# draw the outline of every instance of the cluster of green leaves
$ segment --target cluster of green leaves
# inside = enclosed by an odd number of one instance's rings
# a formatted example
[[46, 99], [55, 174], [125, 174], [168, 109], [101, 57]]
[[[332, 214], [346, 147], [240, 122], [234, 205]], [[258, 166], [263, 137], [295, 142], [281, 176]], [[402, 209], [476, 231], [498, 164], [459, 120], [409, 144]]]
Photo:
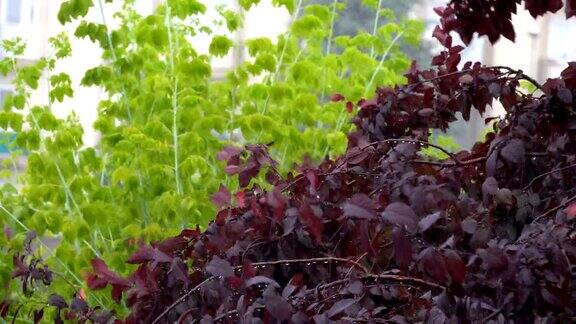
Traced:
[[[307, 4], [302, 0], [273, 0], [274, 5], [286, 7], [293, 18], [288, 30], [277, 39], [259, 38], [237, 43], [233, 37], [242, 26], [245, 12], [260, 0], [240, 0], [241, 12], [217, 6], [218, 18], [215, 22], [207, 17], [207, 7], [198, 0], [169, 0], [145, 18], [133, 10], [133, 1], [125, 0], [116, 17], [121, 25], [113, 31], [104, 24], [88, 21], [83, 18], [97, 4], [90, 0], [67, 0], [62, 5], [58, 17], [61, 23], [77, 23], [75, 37], [88, 38], [103, 49], [104, 63], [87, 70], [81, 85], [102, 87], [108, 96], [98, 104], [98, 116], [94, 126], [101, 136], [97, 147], [84, 147], [82, 140], [84, 132], [75, 114], [61, 120], [52, 114], [52, 105], [75, 95], [67, 71], [57, 71], [57, 61], [72, 54], [65, 34], [52, 38], [53, 55], [28, 66], [18, 66], [17, 59], [25, 47], [19, 41], [4, 41], [2, 45], [8, 55], [0, 61], [0, 74], [14, 74], [15, 93], [7, 98], [0, 116], [0, 128], [18, 133], [12, 147], [13, 160], [25, 153], [28, 161], [27, 169], [15, 186], [5, 185], [0, 194], [0, 222], [14, 231], [6, 251], [22, 245], [25, 230], [35, 230], [40, 236], [59, 237], [59, 244], [38, 246], [39, 252], [50, 253], [49, 260], [65, 280], [50, 287], [60, 294], [69, 296], [84, 285], [81, 275], [95, 256], [102, 258], [119, 273], [128, 271], [124, 261], [137, 239], [155, 240], [172, 235], [195, 224], [205, 226], [216, 214], [209, 197], [223, 184], [233, 189], [237, 185], [227, 177], [215, 154], [226, 144], [271, 143], [271, 152], [282, 164], [279, 170], [286, 170], [306, 156], [315, 161], [342, 153], [347, 145], [346, 133], [351, 130], [346, 101], [354, 102], [374, 92], [376, 86], [402, 83], [410, 62], [400, 51], [401, 43], [417, 46], [424, 25], [412, 20], [396, 20], [390, 10], [374, 7], [374, 17], [386, 16], [388, 22], [369, 32], [361, 30], [352, 35], [334, 36], [334, 23], [346, 8], [345, 1], [334, 0], [330, 5]], [[213, 78], [212, 61], [222, 57], [245, 54], [246, 58], [220, 79]], [[31, 105], [29, 97], [36, 90], [43, 75], [47, 77], [50, 92], [44, 105]], [[8, 285], [11, 259], [6, 252], [0, 258], [0, 285]], [[87, 296], [92, 305], [111, 304], [105, 292]], [[196, 39], [210, 38], [207, 52], [195, 47]], [[329, 99], [336, 93], [347, 99], [337, 102]]]

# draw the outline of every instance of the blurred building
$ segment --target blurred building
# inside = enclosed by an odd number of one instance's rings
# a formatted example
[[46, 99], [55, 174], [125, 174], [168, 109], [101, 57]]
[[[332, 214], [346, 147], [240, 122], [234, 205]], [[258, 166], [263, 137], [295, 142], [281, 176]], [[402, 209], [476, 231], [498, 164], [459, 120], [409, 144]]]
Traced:
[[[563, 8], [557, 13], [533, 19], [523, 6], [518, 6], [518, 15], [512, 16], [516, 34], [516, 41], [512, 42], [502, 37], [495, 45], [489, 43], [486, 37], [475, 38], [463, 53], [462, 64], [467, 61], [479, 61], [488, 66], [506, 66], [520, 70], [542, 83], [549, 78], [557, 77], [566, 66], [566, 62], [576, 61], [576, 42], [570, 41], [572, 35], [576, 35], [576, 19], [566, 20]], [[450, 132], [462, 147], [469, 147], [479, 139], [485, 127], [482, 118], [477, 114], [472, 114], [470, 123], [456, 122], [451, 128]], [[431, 0], [421, 2], [415, 6], [411, 14], [415, 18], [424, 19], [428, 27], [425, 37], [431, 39], [432, 32], [438, 21], [438, 16], [432, 9], [446, 5], [447, 0]], [[503, 115], [503, 109], [496, 103], [491, 115]], [[441, 47], [437, 46], [433, 51], [439, 51]], [[457, 35], [453, 39], [458, 40]]]

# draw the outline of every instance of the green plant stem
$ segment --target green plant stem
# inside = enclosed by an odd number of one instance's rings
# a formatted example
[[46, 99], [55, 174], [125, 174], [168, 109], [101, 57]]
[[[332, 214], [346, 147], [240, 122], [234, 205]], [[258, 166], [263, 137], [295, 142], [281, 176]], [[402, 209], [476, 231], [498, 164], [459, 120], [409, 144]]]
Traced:
[[[282, 66], [290, 37], [291, 37], [291, 30], [289, 29], [286, 33], [284, 45], [279, 59], [277, 63], [276, 68], [271, 79], [272, 82], [276, 81], [280, 70]], [[291, 23], [295, 21], [299, 15], [303, 2], [303, 0], [298, 0], [297, 6], [294, 12], [293, 18]], [[262, 114], [265, 114], [266, 112], [270, 97], [270, 94], [268, 94], [263, 107]]]
[[[382, 6], [382, 0], [379, 0], [377, 9], [375, 15], [373, 26], [373, 30], [372, 35], [375, 36], [376, 36], [379, 20], [381, 8]], [[374, 56], [375, 49], [373, 45], [372, 45], [370, 53], [370, 57], [373, 58]]]
[[[112, 39], [109, 31], [108, 26], [106, 19], [102, 2], [102, 0], [98, 0], [99, 8], [102, 20], [102, 24], [103, 24], [106, 30], [106, 37], [109, 48], [114, 62], [118, 61], [117, 60], [117, 57], [115, 49], [114, 50]], [[126, 105], [128, 121], [131, 122], [132, 118], [130, 107], [128, 103]], [[122, 82], [123, 93], [124, 91], [124, 96], [122, 97], [126, 97], [126, 90], [123, 83]], [[115, 69], [115, 67], [113, 64], [113, 69]]]
[[374, 82], [377, 74], [382, 67], [384, 63], [392, 48], [396, 43], [402, 36], [404, 33], [404, 31], [400, 31], [402, 32], [398, 33], [389, 45], [384, 53], [381, 58], [376, 69], [374, 71], [367, 86], [366, 87], [364, 96], [366, 96], [370, 90], [373, 85]]
[[178, 128], [177, 122], [178, 106], [177, 96], [178, 94], [178, 81], [175, 76], [174, 59], [174, 45], [172, 32], [171, 11], [170, 5], [167, 2], [166, 7], [165, 23], [168, 31], [169, 55], [169, 64], [170, 66], [173, 84], [173, 91], [171, 101], [172, 105], [173, 119], [172, 132], [174, 151], [174, 169], [176, 186], [176, 190], [179, 195], [183, 194], [182, 184], [181, 183], [179, 169], [179, 161]]
[[[108, 46], [112, 56], [114, 62], [112, 62], [112, 68], [117, 75], [121, 75], [114, 64], [117, 60], [117, 56], [112, 40], [105, 15], [104, 9], [103, 5], [102, 0], [98, 0], [99, 7], [102, 23], [105, 27], [106, 31], [106, 35]], [[130, 102], [128, 100], [128, 93], [124, 84], [125, 83], [120, 82], [123, 94], [122, 98], [125, 102], [127, 114], [128, 123], [132, 123], [132, 118], [130, 106]], [[149, 217], [148, 212], [147, 203], [145, 199], [139, 195], [141, 208], [142, 210], [144, 225], [148, 224]], [[138, 178], [140, 187], [144, 192], [144, 187], [142, 173], [139, 167], [136, 171]]]
[[[334, 29], [336, 13], [336, 7], [339, 1], [340, 0], [334, 0], [332, 7], [331, 16], [330, 28], [328, 37], [327, 41], [327, 45], [325, 55], [326, 57], [330, 54]], [[325, 98], [326, 85], [327, 71], [325, 70], [323, 74], [323, 86], [321, 98], [321, 102], [324, 102]]]

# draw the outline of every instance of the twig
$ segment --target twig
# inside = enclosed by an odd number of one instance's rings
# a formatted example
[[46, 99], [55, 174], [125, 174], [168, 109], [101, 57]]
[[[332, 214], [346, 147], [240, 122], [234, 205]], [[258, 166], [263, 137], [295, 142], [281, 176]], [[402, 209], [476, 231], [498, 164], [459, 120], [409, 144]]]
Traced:
[[[364, 280], [369, 280], [371, 279], [381, 281], [392, 281], [400, 283], [417, 284], [415, 285], [426, 286], [435, 289], [445, 289], [445, 287], [440, 285], [423, 280], [418, 278], [393, 275], [381, 275], [369, 274], [358, 278]], [[329, 288], [347, 283], [351, 278], [347, 278], [345, 279], [340, 279], [318, 287], [313, 289], [309, 289], [303, 292], [303, 298], [304, 298], [311, 293], [314, 293], [320, 290], [324, 290]], [[232, 310], [222, 314], [214, 318], [214, 322], [221, 320], [228, 316], [236, 315], [238, 314], [237, 310]]]
[[[382, 274], [384, 275], [369, 274], [364, 276], [357, 278], [362, 280], [366, 280], [370, 279], [380, 281], [392, 281], [398, 283], [414, 284], [422, 286], [426, 286], [430, 288], [437, 289], [445, 289], [445, 287], [441, 285], [426, 281], [422, 279], [412, 277], [408, 277], [396, 275]], [[344, 278], [346, 279], [341, 279], [322, 285], [318, 286], [317, 288], [309, 289], [303, 292], [304, 297], [309, 294], [320, 290], [324, 290], [347, 283], [351, 278]]]
[[[356, 267], [361, 270], [368, 275], [369, 271], [356, 261], [349, 259], [334, 257], [324, 257], [322, 258], [295, 259], [280, 260], [265, 262], [252, 263], [252, 266], [258, 267], [265, 266], [278, 265], [300, 263], [304, 263], [325, 262], [334, 262], [351, 264], [352, 266]], [[242, 266], [238, 266], [233, 269], [237, 270], [242, 269]]]
[[[324, 257], [322, 258], [296, 259], [280, 260], [265, 262], [253, 263], [252, 265], [256, 267], [259, 266], [263, 266], [283, 264], [300, 263], [325, 262], [338, 262], [351, 264], [356, 267], [357, 267], [366, 273], [368, 273], [367, 269], [366, 269], [356, 261], [348, 259], [333, 257]], [[162, 312], [152, 323], [153, 324], [157, 323], [173, 309], [193, 293], [210, 281], [216, 278], [215, 276], [210, 276], [199, 284], [188, 291], [182, 296]], [[235, 266], [234, 270], [242, 269], [242, 266]]]
[[[490, 70], [499, 69], [508, 71], [510, 73], [514, 73], [520, 76], [520, 78], [529, 81], [539, 89], [541, 90], [542, 86], [537, 81], [530, 77], [526, 75], [520, 70], [515, 70], [509, 67], [503, 66], [488, 66], [484, 67], [481, 67], [481, 69], [486, 70]], [[473, 69], [467, 69], [465, 70], [457, 71], [437, 76], [437, 77], [426, 79], [412, 83], [406, 85], [411, 86], [417, 85], [428, 82], [439, 80], [447, 77], [456, 76], [467, 73], [476, 71]]]
[[554, 213], [560, 209], [567, 207], [567, 205], [574, 201], [576, 201], [576, 195], [575, 195], [571, 197], [563, 203], [558, 206], [547, 211], [543, 214], [535, 218], [532, 222], [533, 223], [539, 222], [542, 219], [548, 216], [553, 213]]
[[377, 141], [369, 143], [360, 148], [350, 156], [346, 156], [341, 163], [332, 169], [334, 170], [338, 169], [344, 165], [350, 159], [355, 157], [364, 152], [364, 150], [371, 147], [375, 145], [386, 143], [403, 143], [405, 142], [429, 146], [437, 149], [441, 151], [447, 155], [458, 165], [462, 165], [462, 163], [454, 154], [439, 146], [425, 141], [410, 139], [384, 139], [386, 140]]
[[522, 70], [516, 70], [506, 66], [493, 66], [492, 68], [507, 70], [508, 72], [513, 73], [519, 75], [519, 78], [528, 81], [538, 88], [538, 89], [542, 90], [542, 85], [534, 79], [524, 74]]
[[166, 315], [173, 309], [188, 297], [195, 291], [197, 290], [206, 284], [213, 279], [217, 278], [213, 276], [211, 276], [206, 279], [187, 292], [162, 312], [152, 323], [152, 324], [156, 324], [157, 323]]
[[481, 320], [480, 323], [486, 323], [490, 320], [494, 318], [500, 314], [502, 312], [503, 308], [504, 307], [500, 307], [494, 311], [489, 315]]
[[532, 179], [529, 184], [522, 189], [522, 191], [525, 191], [532, 186], [534, 182], [543, 177], [550, 175], [554, 173], [563, 171], [571, 168], [576, 167], [576, 163], [574, 164], [572, 164], [565, 167], [554, 169], [550, 171], [540, 175]]

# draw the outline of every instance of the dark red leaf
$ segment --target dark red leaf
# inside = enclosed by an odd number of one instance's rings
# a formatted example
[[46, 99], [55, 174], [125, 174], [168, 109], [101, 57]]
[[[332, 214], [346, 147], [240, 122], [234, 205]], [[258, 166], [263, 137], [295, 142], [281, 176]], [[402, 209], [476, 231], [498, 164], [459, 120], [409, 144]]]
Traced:
[[394, 259], [399, 268], [403, 270], [407, 270], [412, 260], [413, 250], [412, 243], [410, 239], [402, 228], [394, 228], [392, 237], [393, 241], [393, 247]]
[[438, 220], [442, 218], [442, 216], [440, 212], [436, 212], [427, 216], [420, 220], [418, 224], [419, 232], [422, 233], [426, 232], [429, 228], [433, 226]]
[[500, 152], [502, 156], [508, 162], [513, 165], [520, 165], [524, 162], [525, 158], [525, 151], [524, 144], [521, 140], [517, 139], [512, 139]]
[[395, 202], [388, 205], [382, 214], [383, 218], [385, 219], [394, 225], [407, 229], [410, 232], [415, 232], [417, 228], [417, 219], [416, 215], [410, 206], [403, 203]]
[[353, 305], [357, 303], [356, 299], [347, 298], [349, 299], [342, 299], [336, 302], [331, 308], [326, 311], [327, 316], [330, 318], [335, 317], [335, 316], [340, 314]]
[[343, 95], [339, 94], [333, 94], [330, 99], [333, 102], [337, 102], [345, 100], [345, 97]]
[[442, 254], [437, 250], [433, 247], [429, 247], [421, 252], [419, 256], [419, 263], [422, 270], [436, 282], [443, 285], [448, 277], [448, 270]]
[[289, 302], [284, 297], [276, 295], [264, 295], [264, 303], [265, 307], [270, 313], [274, 318], [280, 321], [286, 321], [292, 317], [293, 309]]
[[453, 282], [457, 284], [462, 285], [467, 273], [467, 269], [465, 264], [457, 252], [453, 250], [448, 250], [444, 252], [446, 265], [451, 278]]
[[374, 204], [371, 198], [364, 194], [355, 194], [352, 198], [345, 202], [343, 206], [344, 216], [351, 218], [370, 219], [375, 217], [375, 209]]
[[49, 296], [48, 300], [48, 304], [52, 306], [54, 306], [59, 309], [66, 308], [68, 307], [68, 305], [64, 299], [64, 298], [56, 294], [53, 294]]
[[229, 206], [231, 201], [231, 194], [225, 186], [221, 185], [220, 184], [219, 191], [211, 196], [211, 200], [219, 209], [226, 206]]
[[218, 257], [219, 256], [214, 256], [211, 261], [207, 264], [206, 269], [207, 272], [214, 276], [217, 276], [227, 278], [234, 276], [234, 271], [232, 267], [229, 262]]
[[[42, 319], [44, 314], [44, 310], [43, 308], [39, 310], [34, 310], [33, 315], [33, 319], [35, 324], [40, 322]], [[0, 315], [2, 315], [1, 312], [1, 306], [0, 309]]]
[[576, 218], [576, 203], [574, 203], [570, 205], [566, 208], [566, 214], [568, 218], [568, 219], [572, 219]]

